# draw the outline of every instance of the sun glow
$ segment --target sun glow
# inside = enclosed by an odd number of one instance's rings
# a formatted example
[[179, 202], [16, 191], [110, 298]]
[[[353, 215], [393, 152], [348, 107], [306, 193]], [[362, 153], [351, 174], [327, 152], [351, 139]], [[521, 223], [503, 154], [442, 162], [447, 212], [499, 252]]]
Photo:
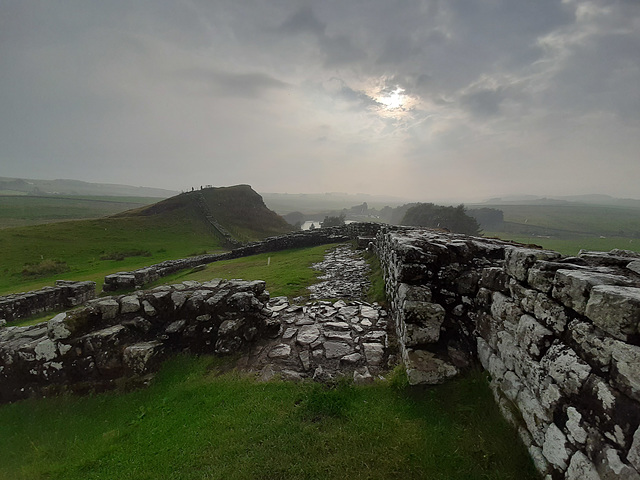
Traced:
[[390, 110], [398, 109], [402, 108], [408, 98], [406, 95], [403, 95], [404, 89], [397, 87], [395, 90], [388, 94], [376, 98], [376, 101], [383, 105], [384, 105], [385, 109]]

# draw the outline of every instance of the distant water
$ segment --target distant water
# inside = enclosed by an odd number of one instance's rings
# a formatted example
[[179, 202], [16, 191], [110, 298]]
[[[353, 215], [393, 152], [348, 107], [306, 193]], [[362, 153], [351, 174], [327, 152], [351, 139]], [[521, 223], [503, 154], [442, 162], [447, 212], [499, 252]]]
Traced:
[[[321, 228], [321, 222], [319, 221], [306, 221], [302, 224], [301, 229], [304, 230], [309, 230], [312, 224], [313, 226], [314, 224], [314, 228]], [[345, 221], [345, 224], [355, 223], [356, 222], [352, 220], [349, 220]]]

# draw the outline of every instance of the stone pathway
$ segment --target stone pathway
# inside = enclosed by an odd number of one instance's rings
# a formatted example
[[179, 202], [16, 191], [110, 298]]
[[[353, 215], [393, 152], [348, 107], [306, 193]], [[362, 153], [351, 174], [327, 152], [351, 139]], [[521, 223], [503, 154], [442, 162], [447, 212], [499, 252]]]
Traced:
[[269, 306], [273, 316], [279, 319], [281, 326], [275, 338], [261, 340], [250, 353], [241, 360], [238, 366], [259, 375], [264, 382], [277, 375], [286, 380], [299, 380], [311, 378], [317, 381], [328, 381], [340, 375], [352, 376], [356, 383], [367, 383], [387, 369], [389, 359], [387, 327], [387, 313], [378, 304], [370, 304], [361, 300], [368, 286], [367, 274], [370, 269], [359, 252], [355, 252], [350, 246], [341, 245], [327, 254], [322, 262], [312, 267], [325, 272], [320, 283], [310, 288], [313, 298], [343, 298], [336, 301], [311, 301], [303, 305], [291, 304], [285, 296], [271, 299]]

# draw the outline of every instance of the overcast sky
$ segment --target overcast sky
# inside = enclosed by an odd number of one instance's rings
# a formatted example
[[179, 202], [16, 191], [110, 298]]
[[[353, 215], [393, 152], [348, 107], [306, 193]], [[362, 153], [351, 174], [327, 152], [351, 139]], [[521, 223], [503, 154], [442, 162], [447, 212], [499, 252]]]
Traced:
[[345, 192], [382, 193], [421, 200], [456, 199], [466, 201], [513, 193], [548, 195], [594, 193], [640, 198], [640, 0], [287, 0], [126, 0], [0, 0], [0, 176], [52, 179], [57, 178], [180, 189], [207, 184], [218, 186], [249, 183], [259, 192]]

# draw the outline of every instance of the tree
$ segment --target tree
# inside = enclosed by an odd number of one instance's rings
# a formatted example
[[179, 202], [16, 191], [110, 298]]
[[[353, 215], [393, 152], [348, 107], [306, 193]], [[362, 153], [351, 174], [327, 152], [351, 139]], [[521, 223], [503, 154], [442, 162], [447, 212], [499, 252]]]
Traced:
[[480, 228], [477, 221], [472, 217], [466, 214], [465, 209], [463, 204], [453, 207], [441, 206], [430, 203], [420, 203], [409, 208], [406, 212], [401, 222], [402, 225], [422, 226], [432, 228], [440, 228], [447, 229], [452, 232], [470, 235], [480, 235]]
[[345, 218], [346, 218], [345, 214], [341, 214], [338, 216], [325, 216], [325, 220], [321, 222], [321, 227], [324, 228], [335, 226], [340, 226], [345, 224]]

